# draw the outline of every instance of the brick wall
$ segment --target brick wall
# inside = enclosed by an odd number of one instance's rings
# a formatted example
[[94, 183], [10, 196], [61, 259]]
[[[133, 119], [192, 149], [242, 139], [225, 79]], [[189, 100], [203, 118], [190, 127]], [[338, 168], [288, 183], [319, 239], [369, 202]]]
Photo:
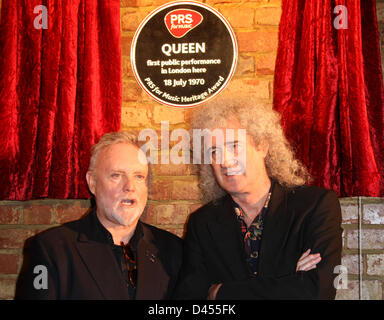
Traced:
[[[281, 0], [254, 0], [248, 1], [208, 0], [204, 2], [220, 11], [229, 21], [235, 31], [239, 46], [239, 62], [235, 76], [226, 90], [238, 94], [252, 94], [265, 103], [272, 105], [273, 77], [278, 35], [278, 27], [281, 11]], [[358, 198], [342, 199], [344, 236], [343, 263], [349, 270], [349, 289], [338, 291], [337, 298], [342, 299], [383, 299], [384, 281], [384, 199], [372, 198], [362, 198], [360, 207]], [[33, 201], [0, 201], [0, 299], [9, 299], [13, 297], [17, 274], [22, 263], [22, 247], [25, 239], [54, 225], [76, 219], [84, 214], [90, 206], [90, 200], [65, 200], [45, 199]], [[170, 130], [177, 128], [187, 128], [191, 111], [166, 107], [151, 100], [141, 89], [134, 79], [131, 68], [129, 55], [131, 41], [140, 21], [156, 7], [169, 1], [152, 0], [121, 0], [123, 91], [122, 128], [138, 131], [145, 127], [160, 130], [160, 122], [167, 119], [170, 123]], [[200, 195], [197, 185], [198, 181], [195, 170], [190, 165], [154, 165], [154, 176], [148, 208], [143, 220], [181, 236], [183, 235], [185, 222], [189, 214], [200, 206]], [[384, 32], [384, 2], [377, 3], [381, 19], [380, 29]], [[362, 223], [362, 256], [359, 260], [359, 215]], [[359, 295], [360, 273], [362, 271], [363, 287], [362, 295]], [[358, 268], [360, 259], [362, 268]]]

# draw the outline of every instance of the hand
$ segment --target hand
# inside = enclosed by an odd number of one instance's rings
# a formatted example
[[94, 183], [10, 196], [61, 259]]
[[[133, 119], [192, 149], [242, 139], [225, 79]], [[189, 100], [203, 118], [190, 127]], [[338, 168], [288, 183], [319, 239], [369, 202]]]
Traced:
[[297, 263], [296, 269], [296, 273], [298, 271], [308, 271], [314, 269], [321, 260], [321, 257], [319, 253], [314, 254], [310, 254], [311, 249], [308, 249], [308, 250], [304, 252], [300, 258]]
[[220, 284], [215, 284], [211, 285], [208, 292], [208, 296], [207, 299], [210, 300], [216, 300], [216, 298], [218, 291], [222, 285], [222, 283], [218, 283]]

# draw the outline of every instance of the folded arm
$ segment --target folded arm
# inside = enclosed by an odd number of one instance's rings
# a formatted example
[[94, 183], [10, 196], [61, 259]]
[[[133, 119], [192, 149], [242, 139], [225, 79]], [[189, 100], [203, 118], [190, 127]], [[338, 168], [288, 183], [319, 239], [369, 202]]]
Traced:
[[[341, 238], [341, 217], [340, 206], [336, 194], [328, 191], [318, 202], [315, 208], [307, 218], [304, 235], [305, 243], [303, 243], [304, 250], [310, 249], [313, 254], [319, 253], [322, 261], [316, 262], [320, 257], [308, 255], [298, 259], [296, 272], [279, 277], [271, 277], [260, 275], [256, 277], [237, 281], [214, 281], [215, 274], [209, 274], [206, 261], [204, 246], [209, 245], [203, 243], [199, 236], [197, 220], [191, 218], [188, 224], [185, 246], [185, 255], [180, 280], [176, 294], [176, 298], [189, 299], [200, 299], [215, 298], [215, 293], [217, 299], [334, 299], [336, 291], [333, 285], [334, 276], [333, 271], [335, 266], [340, 264], [342, 243]], [[208, 291], [214, 283], [221, 285], [212, 288], [213, 292]], [[317, 263], [313, 269], [313, 261]]]
[[332, 192], [328, 192], [319, 202], [316, 208], [308, 218], [305, 234], [306, 243], [303, 245], [307, 248], [311, 248], [313, 252], [320, 253], [321, 259], [316, 268], [305, 271], [297, 271], [296, 273], [277, 278], [260, 276], [242, 281], [226, 282], [221, 285], [217, 293], [216, 299], [334, 299], [336, 291], [333, 285], [333, 280], [335, 276], [333, 273], [335, 266], [340, 264], [342, 243], [341, 238], [341, 217], [340, 206], [336, 194]]

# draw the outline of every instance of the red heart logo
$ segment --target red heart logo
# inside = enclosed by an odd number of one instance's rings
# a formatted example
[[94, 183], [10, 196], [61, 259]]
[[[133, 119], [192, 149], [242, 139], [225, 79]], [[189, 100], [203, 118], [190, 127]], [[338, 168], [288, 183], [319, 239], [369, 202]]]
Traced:
[[174, 37], [179, 38], [183, 37], [187, 33], [193, 29], [202, 22], [203, 16], [198, 12], [193, 10], [187, 9], [177, 9], [172, 11], [171, 11], [165, 16], [164, 21], [168, 30]]

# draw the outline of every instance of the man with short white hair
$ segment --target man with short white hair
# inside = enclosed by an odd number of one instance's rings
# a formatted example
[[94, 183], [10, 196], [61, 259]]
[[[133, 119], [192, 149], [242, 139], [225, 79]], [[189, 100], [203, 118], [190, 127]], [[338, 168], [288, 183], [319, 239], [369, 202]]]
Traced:
[[[182, 240], [171, 233], [139, 221], [146, 207], [150, 178], [149, 165], [135, 135], [128, 132], [115, 132], [104, 135], [97, 144], [92, 147], [90, 165], [86, 177], [89, 188], [95, 199], [96, 207], [87, 215], [80, 219], [49, 230], [35, 236], [29, 248], [29, 260], [25, 259], [25, 278], [20, 280], [21, 285], [16, 297], [25, 299], [168, 299], [172, 294], [181, 263]], [[42, 274], [35, 273], [37, 265]], [[48, 279], [43, 279], [44, 273]]]

